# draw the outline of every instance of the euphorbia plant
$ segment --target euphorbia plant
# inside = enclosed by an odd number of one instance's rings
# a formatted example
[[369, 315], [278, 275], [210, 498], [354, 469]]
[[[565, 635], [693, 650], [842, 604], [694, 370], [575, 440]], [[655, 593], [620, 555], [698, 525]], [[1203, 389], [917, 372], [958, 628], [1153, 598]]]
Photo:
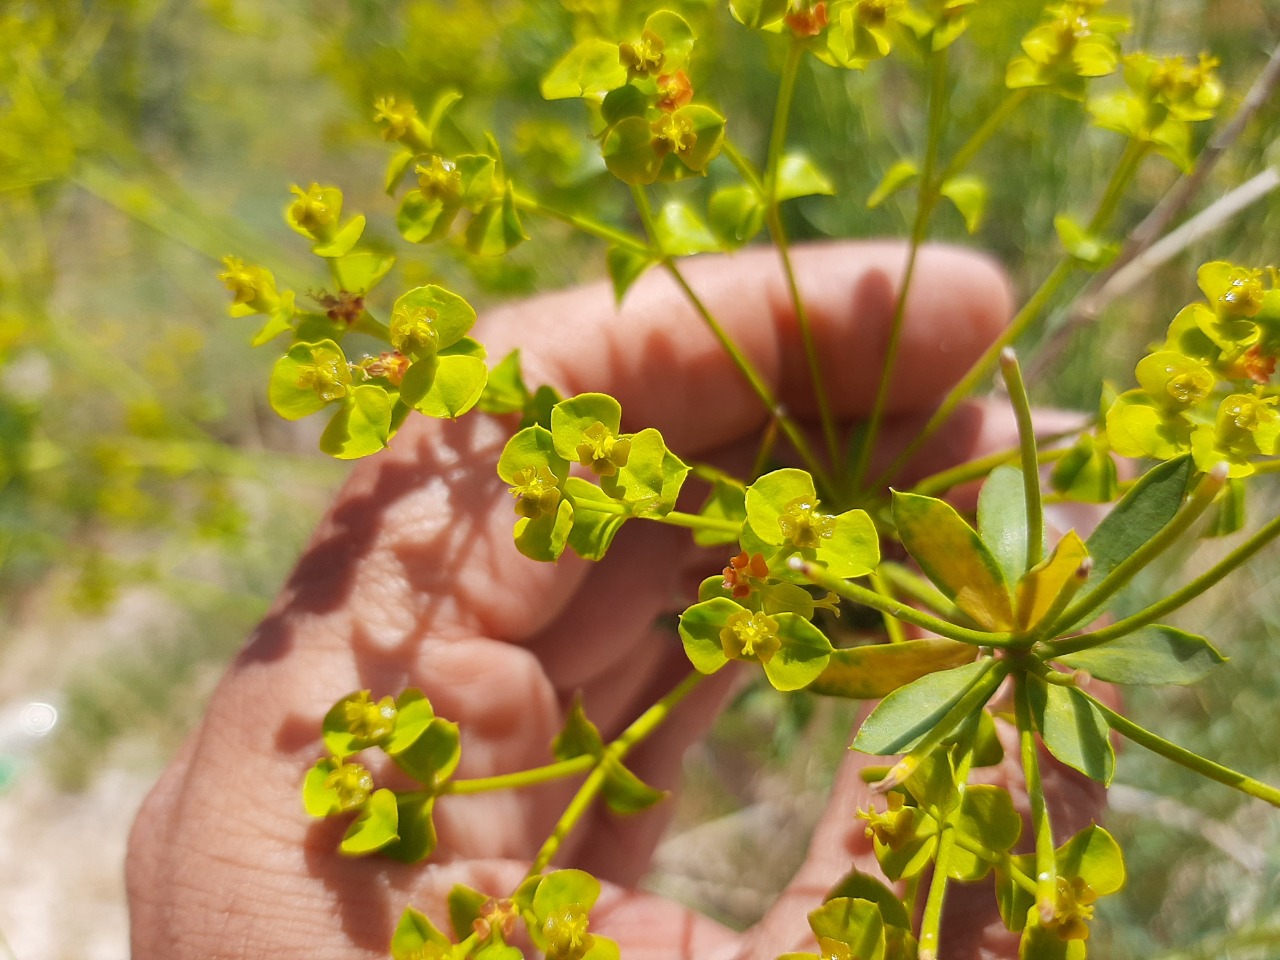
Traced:
[[[1101, 621], [1124, 586], [1175, 543], [1205, 528], [1224, 534], [1240, 529], [1244, 478], [1273, 471], [1280, 421], [1272, 379], [1280, 346], [1280, 290], [1274, 269], [1212, 261], [1197, 272], [1204, 297], [1174, 317], [1165, 342], [1136, 364], [1137, 388], [1117, 395], [1071, 445], [1041, 443], [1012, 342], [1038, 325], [1078, 273], [1107, 268], [1119, 251], [1115, 222], [1127, 190], [1147, 162], [1195, 168], [1194, 139], [1224, 97], [1211, 56], [1193, 61], [1122, 49], [1127, 23], [1094, 0], [1050, 4], [1002, 69], [1006, 93], [984, 123], [950, 151], [948, 85], [976, 0], [732, 0], [730, 14], [780, 55], [781, 76], [767, 144], [758, 161], [697, 82], [700, 24], [674, 9], [580, 14], [580, 41], [546, 69], [543, 96], [582, 101], [602, 175], [618, 179], [634, 201], [630, 219], [608, 220], [508, 176], [499, 139], [456, 153], [441, 133], [457, 96], [445, 91], [428, 108], [389, 95], [375, 107], [386, 140], [395, 145], [384, 185], [399, 201], [396, 226], [409, 244], [458, 243], [476, 255], [501, 255], [528, 239], [526, 223], [549, 217], [597, 238], [618, 299], [650, 268], [665, 271], [731, 359], [769, 418], [752, 468], [738, 476], [680, 454], [655, 427], [629, 423], [618, 399], [594, 391], [566, 397], [525, 380], [517, 351], [492, 364], [472, 330], [476, 314], [463, 298], [436, 284], [414, 287], [386, 304], [375, 289], [392, 268], [392, 256], [361, 244], [364, 216], [344, 218], [337, 186], [296, 187], [285, 217], [328, 264], [335, 290], [311, 313], [265, 269], [228, 257], [223, 278], [234, 295], [233, 313], [267, 317], [256, 342], [291, 340], [271, 377], [270, 402], [287, 419], [330, 411], [321, 448], [348, 460], [380, 451], [414, 412], [451, 420], [482, 410], [510, 427], [494, 467], [511, 494], [515, 546], [530, 560], [603, 559], [625, 525], [678, 526], [724, 557], [679, 612], [678, 632], [692, 669], [687, 677], [608, 741], [575, 701], [544, 765], [479, 779], [454, 778], [467, 732], [438, 716], [420, 690], [345, 692], [324, 720], [325, 753], [304, 777], [306, 812], [349, 820], [340, 850], [417, 862], [438, 845], [433, 813], [437, 798], [585, 777], [519, 886], [478, 892], [460, 886], [450, 898], [449, 930], [408, 907], [389, 947], [394, 957], [517, 957], [525, 940], [552, 960], [613, 957], [619, 948], [590, 918], [601, 887], [582, 870], [549, 870], [567, 836], [598, 797], [617, 813], [636, 814], [664, 798], [627, 767], [627, 757], [705, 677], [738, 660], [778, 691], [880, 701], [855, 733], [852, 749], [894, 759], [871, 771], [880, 801], [859, 813], [889, 886], [853, 873], [809, 914], [820, 957], [943, 957], [941, 910], [952, 882], [992, 882], [1003, 920], [1028, 958], [1083, 958], [1096, 901], [1124, 883], [1121, 848], [1099, 824], [1055, 839], [1041, 773], [1040, 743], [1058, 761], [1105, 785], [1116, 768], [1113, 734], [1277, 807], [1280, 791], [1181, 748], [1114, 710], [1091, 683], [1188, 684], [1225, 660], [1210, 641], [1161, 621], [1237, 568], [1280, 533], [1272, 519], [1205, 573], [1137, 612]], [[1123, 137], [1113, 171], [1090, 212], [1055, 217], [1062, 256], [1004, 331], [892, 464], [873, 471], [872, 454], [885, 424], [919, 252], [945, 199], [973, 232], [982, 221], [988, 188], [970, 166], [1008, 119], [1036, 96], [1081, 101], [1096, 125]], [[851, 436], [841, 432], [791, 258], [782, 204], [835, 192], [833, 181], [805, 153], [788, 149], [788, 124], [801, 68], [864, 71], [898, 56], [926, 77], [926, 129], [916, 153], [891, 165], [867, 205], [913, 188], [915, 207], [880, 380], [865, 425]], [[814, 439], [687, 280], [681, 256], [744, 245], [765, 229], [783, 264], [820, 424]], [[1018, 447], [894, 489], [902, 469], [999, 364], [1018, 428]], [[996, 724], [1010, 726], [1029, 803], [1029, 830], [1006, 789], [973, 779], [1004, 756]], [[1115, 504], [1094, 531], [1051, 530], [1044, 520], [1047, 497]], [[840, 615], [860, 606], [884, 617], [883, 638], [843, 630]], [[938, 494], [980, 479], [977, 510], [967, 515]], [[1159, 462], [1122, 483], [1112, 453]], [[381, 750], [396, 771], [361, 755]], [[1053, 460], [1049, 493], [1040, 475]]]

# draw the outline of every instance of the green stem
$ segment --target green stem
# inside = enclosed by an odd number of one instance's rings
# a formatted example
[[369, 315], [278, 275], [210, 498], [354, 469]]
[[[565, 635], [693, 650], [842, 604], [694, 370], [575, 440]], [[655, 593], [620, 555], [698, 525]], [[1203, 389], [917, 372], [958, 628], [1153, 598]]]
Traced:
[[[1009, 448], [956, 466], [924, 478], [910, 488], [910, 492], [922, 495], [936, 496], [961, 484], [986, 477], [995, 467], [1019, 461], [1021, 454], [1020, 448]], [[1052, 463], [1062, 458], [1071, 451], [1069, 447], [1044, 450], [1037, 447], [1037, 459], [1042, 464]], [[1054, 442], [1061, 439], [1063, 435], [1055, 435], [1040, 442]]]
[[1004, 868], [1015, 883], [1034, 896], [1036, 892], [1036, 885], [1034, 879], [1014, 863], [1014, 858], [1007, 852], [994, 850], [962, 834], [957, 834], [956, 843], [960, 848], [990, 863], [999, 865]]
[[723, 532], [736, 535], [740, 534], [742, 529], [742, 522], [725, 519], [709, 517], [677, 511], [672, 511], [666, 515], [650, 518], [658, 522], [673, 526], [696, 530]]
[[927, 580], [901, 564], [883, 560], [878, 570], [885, 581], [900, 593], [923, 605], [944, 619], [958, 623], [965, 618], [965, 614], [958, 609], [953, 602]]
[[980, 150], [1008, 119], [1027, 97], [1032, 88], [1020, 88], [1008, 92], [1000, 104], [990, 113], [982, 124], [957, 151], [939, 176], [939, 182], [942, 183], [964, 170]]
[[790, 567], [815, 584], [842, 597], [864, 605], [947, 638], [977, 646], [1008, 647], [1012, 645], [1012, 635], [1008, 633], [994, 633], [963, 627], [927, 614], [899, 601], [883, 597], [873, 591], [830, 575], [816, 565], [797, 557], [789, 562]]
[[830, 489], [829, 475], [816, 455], [800, 427], [785, 411], [759, 373], [693, 290], [673, 259], [667, 256], [663, 261], [664, 266], [675, 280], [687, 298], [756, 395], [768, 414], [774, 417], [820, 488]]
[[1135, 743], [1157, 754], [1207, 778], [1223, 784], [1280, 809], [1280, 790], [1243, 774], [1209, 760], [1193, 752], [1172, 743], [1131, 721], [1088, 694], [1081, 692], [1101, 711], [1111, 729]]
[[1184, 605], [1205, 592], [1249, 560], [1280, 534], [1280, 515], [1271, 520], [1213, 567], [1178, 590], [1132, 615], [1096, 631], [1046, 644], [1043, 649], [1046, 660], [1099, 646], [1155, 622], [1166, 614]]
[[1001, 352], [1000, 362], [1017, 425], [1024, 491], [1027, 537], [1025, 569], [1029, 571], [1041, 561], [1043, 554], [1043, 510], [1040, 487], [1039, 470], [1030, 402], [1016, 357], [1011, 347]]
[[951, 860], [956, 847], [956, 829], [945, 824], [941, 828], [933, 869], [920, 926], [918, 945], [918, 960], [936, 960], [939, 952], [943, 908]]
[[765, 192], [765, 188], [758, 172], [748, 159], [727, 136], [721, 148], [724, 155], [735, 168], [746, 183], [762, 197]]
[[[912, 441], [881, 474], [871, 486], [877, 488], [886, 485], [954, 413], [962, 401], [990, 374], [1002, 350], [1016, 340], [1041, 316], [1048, 304], [1074, 271], [1077, 262], [1068, 254], [1061, 259], [1035, 293], [1015, 315], [1008, 326], [945, 397], [933, 415]], [[1132, 140], [1120, 158], [1104, 192], [1103, 198], [1089, 225], [1089, 232], [1096, 233], [1104, 227], [1114, 213], [1119, 201], [1146, 153], [1148, 145], [1142, 144], [1135, 147]]]
[[1100, 582], [1082, 598], [1070, 606], [1047, 631], [1047, 635], [1060, 634], [1072, 625], [1082, 621], [1099, 608], [1188, 529], [1210, 505], [1224, 484], [1226, 477], [1225, 465], [1221, 465], [1202, 477], [1189, 499], [1164, 527], [1111, 570]]
[[535, 198], [515, 192], [513, 196], [516, 207], [525, 212], [567, 224], [587, 234], [642, 255], [652, 256], [656, 253], [652, 246], [625, 232], [579, 214], [561, 210]]
[[559, 819], [528, 870], [526, 877], [538, 876], [545, 869], [555, 855], [564, 839], [587, 811], [604, 784], [611, 761], [621, 762], [632, 748], [648, 736], [667, 719], [672, 710], [705, 679], [703, 674], [692, 672], [672, 690], [643, 713], [615, 740], [607, 746], [598, 763], [580, 787]]
[[930, 56], [931, 83], [928, 110], [928, 137], [922, 169], [915, 216], [910, 237], [907, 261], [895, 303], [882, 371], [873, 405], [864, 429], [860, 435], [857, 457], [850, 474], [850, 485], [853, 490], [862, 490], [876, 440], [885, 416], [905, 319], [906, 302], [914, 275], [919, 249], [927, 236], [928, 223], [939, 197], [934, 179], [935, 168], [945, 120], [944, 104], [947, 94], [946, 72], [947, 52], [946, 48]]
[[[882, 618], [889, 641], [894, 643], [903, 642], [906, 638], [900, 622], [895, 618], [887, 614], [882, 614]], [[876, 593], [891, 602], [896, 602], [882, 573], [878, 569], [871, 573], [869, 578], [873, 589]]]
[[1019, 672], [1016, 676], [1015, 702], [1016, 720], [1024, 778], [1031, 808], [1033, 830], [1035, 835], [1036, 897], [1042, 920], [1051, 920], [1056, 903], [1056, 860], [1051, 825], [1039, 769], [1037, 749], [1027, 686], [1028, 674]]
[[456, 794], [460, 795], [522, 788], [568, 777], [591, 769], [598, 762], [596, 757], [587, 754], [556, 763], [513, 773], [488, 777], [448, 781], [439, 788], [437, 795]]
[[833, 467], [838, 461], [839, 442], [834, 418], [824, 382], [810, 318], [796, 278], [777, 194], [779, 170], [785, 147], [789, 116], [800, 66], [805, 54], [805, 45], [794, 39], [789, 48], [782, 72], [768, 150], [764, 178], [766, 213], [769, 230], [780, 258], [802, 342], [828, 455]]

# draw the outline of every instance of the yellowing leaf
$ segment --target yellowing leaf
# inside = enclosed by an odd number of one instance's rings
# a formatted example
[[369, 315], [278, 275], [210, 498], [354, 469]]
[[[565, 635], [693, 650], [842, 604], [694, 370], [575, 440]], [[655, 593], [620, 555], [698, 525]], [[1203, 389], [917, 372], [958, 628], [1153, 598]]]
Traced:
[[1025, 574], [1018, 582], [1016, 590], [1016, 622], [1019, 630], [1026, 630], [1038, 624], [1044, 617], [1064, 590], [1069, 590], [1072, 594], [1085, 582], [1078, 574], [1088, 555], [1086, 547], [1074, 531], [1069, 531], [1061, 540], [1050, 557]]
[[1008, 588], [1000, 566], [974, 530], [949, 504], [935, 498], [893, 491], [893, 515], [902, 543], [932, 582], [984, 629], [999, 631], [1011, 630], [1014, 618]]

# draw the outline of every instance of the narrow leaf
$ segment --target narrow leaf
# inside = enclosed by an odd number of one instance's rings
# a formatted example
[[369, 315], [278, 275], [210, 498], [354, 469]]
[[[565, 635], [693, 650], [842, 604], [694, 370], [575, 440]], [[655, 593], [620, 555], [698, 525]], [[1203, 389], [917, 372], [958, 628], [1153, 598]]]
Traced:
[[1057, 759], [1104, 785], [1109, 784], [1114, 771], [1115, 755], [1109, 737], [1109, 728], [1101, 713], [1079, 690], [1035, 680], [1028, 688], [1033, 714], [1046, 746]]
[[893, 691], [876, 707], [863, 723], [853, 743], [853, 748], [866, 753], [885, 755], [907, 752], [921, 740], [992, 666], [991, 660], [981, 660], [950, 669], [931, 673]]
[[812, 693], [854, 699], [881, 699], [902, 686], [930, 673], [968, 663], [974, 659], [975, 651], [971, 645], [950, 640], [930, 638], [838, 649], [833, 652], [827, 666], [819, 677], [807, 689]]
[[1103, 645], [1063, 657], [1059, 662], [1068, 667], [1085, 671], [1097, 679], [1124, 684], [1188, 684], [1196, 682], [1226, 660], [1207, 639], [1165, 625], [1152, 625]]

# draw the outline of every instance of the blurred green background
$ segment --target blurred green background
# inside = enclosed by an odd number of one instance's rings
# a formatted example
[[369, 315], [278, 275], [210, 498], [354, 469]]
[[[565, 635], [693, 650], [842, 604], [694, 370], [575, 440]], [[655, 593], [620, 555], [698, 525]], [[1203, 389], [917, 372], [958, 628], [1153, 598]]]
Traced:
[[[319, 293], [328, 278], [280, 217], [291, 183], [336, 183], [370, 220], [369, 237], [401, 258], [384, 295], [433, 279], [452, 285], [479, 306], [604, 274], [602, 251], [555, 225], [527, 223], [533, 238], [502, 261], [477, 260], [455, 245], [407, 249], [394, 230], [395, 202], [380, 192], [387, 149], [371, 120], [374, 98], [392, 92], [426, 104], [445, 87], [463, 92], [448, 134], [462, 144], [495, 132], [514, 179], [627, 223], [626, 194], [604, 176], [576, 104], [541, 102], [537, 81], [574, 39], [575, 22], [594, 10], [637, 33], [648, 5], [578, 0], [202, 0], [0, 0], [0, 863], [0, 958], [116, 960], [128, 954], [119, 863], [132, 808], [196, 718], [219, 671], [263, 611], [346, 469], [315, 451], [318, 426], [279, 422], [264, 401], [272, 350], [250, 350], [253, 321], [227, 319], [218, 261], [230, 253], [271, 268], [283, 286]], [[1280, 815], [1129, 748], [1122, 755], [1111, 820], [1130, 858], [1130, 887], [1102, 906], [1093, 955], [1115, 958], [1280, 956]], [[736, 924], [749, 923], [798, 852], [821, 784], [847, 743], [848, 707], [749, 690], [689, 762], [690, 786], [653, 882]], [[1207, 633], [1234, 660], [1198, 688], [1135, 695], [1130, 709], [1171, 738], [1275, 783], [1280, 777], [1277, 565], [1268, 553], [1249, 572], [1180, 615], [1179, 625]], [[796, 202], [786, 211], [794, 237], [901, 235], [911, 211], [907, 193], [872, 212], [862, 202], [883, 171], [922, 142], [918, 72], [909, 60], [896, 59], [859, 74], [807, 68], [801, 76], [792, 135], [837, 183], [840, 196]], [[941, 211], [935, 235], [994, 251], [1027, 293], [1057, 257], [1052, 215], [1087, 208], [1119, 151], [1118, 138], [1086, 128], [1076, 104], [1039, 96], [977, 160], [992, 189], [986, 223], [972, 240], [952, 210]], [[1100, 377], [1127, 385], [1135, 358], [1194, 292], [1195, 265], [1219, 257], [1260, 264], [1280, 253], [1280, 201], [1273, 194], [1176, 259], [1071, 339], [1054, 376], [1036, 384], [1039, 402], [1096, 410]], [[1222, 57], [1230, 111], [1280, 37], [1280, 9], [1270, 0], [1140, 0], [1111, 4], [1136, 22], [1130, 47]], [[693, 82], [726, 113], [735, 142], [760, 155], [776, 81], [760, 64], [778, 57], [708, 0], [672, 2], [702, 29]], [[1041, 6], [1028, 0], [984, 0], [954, 61], [952, 148], [998, 102], [1003, 66]], [[1280, 108], [1273, 97], [1195, 201], [1200, 208], [1274, 159]], [[1169, 163], [1149, 160], [1122, 215], [1132, 226], [1177, 177]], [[1215, 545], [1168, 561], [1164, 574], [1189, 577]], [[34, 737], [32, 702], [59, 709], [53, 732]], [[677, 188], [703, 198], [723, 172], [714, 164], [710, 180]], [[1274, 511], [1277, 498], [1258, 489], [1256, 515]], [[760, 845], [762, 822], [780, 842]], [[1159, 590], [1154, 574], [1137, 591]]]

